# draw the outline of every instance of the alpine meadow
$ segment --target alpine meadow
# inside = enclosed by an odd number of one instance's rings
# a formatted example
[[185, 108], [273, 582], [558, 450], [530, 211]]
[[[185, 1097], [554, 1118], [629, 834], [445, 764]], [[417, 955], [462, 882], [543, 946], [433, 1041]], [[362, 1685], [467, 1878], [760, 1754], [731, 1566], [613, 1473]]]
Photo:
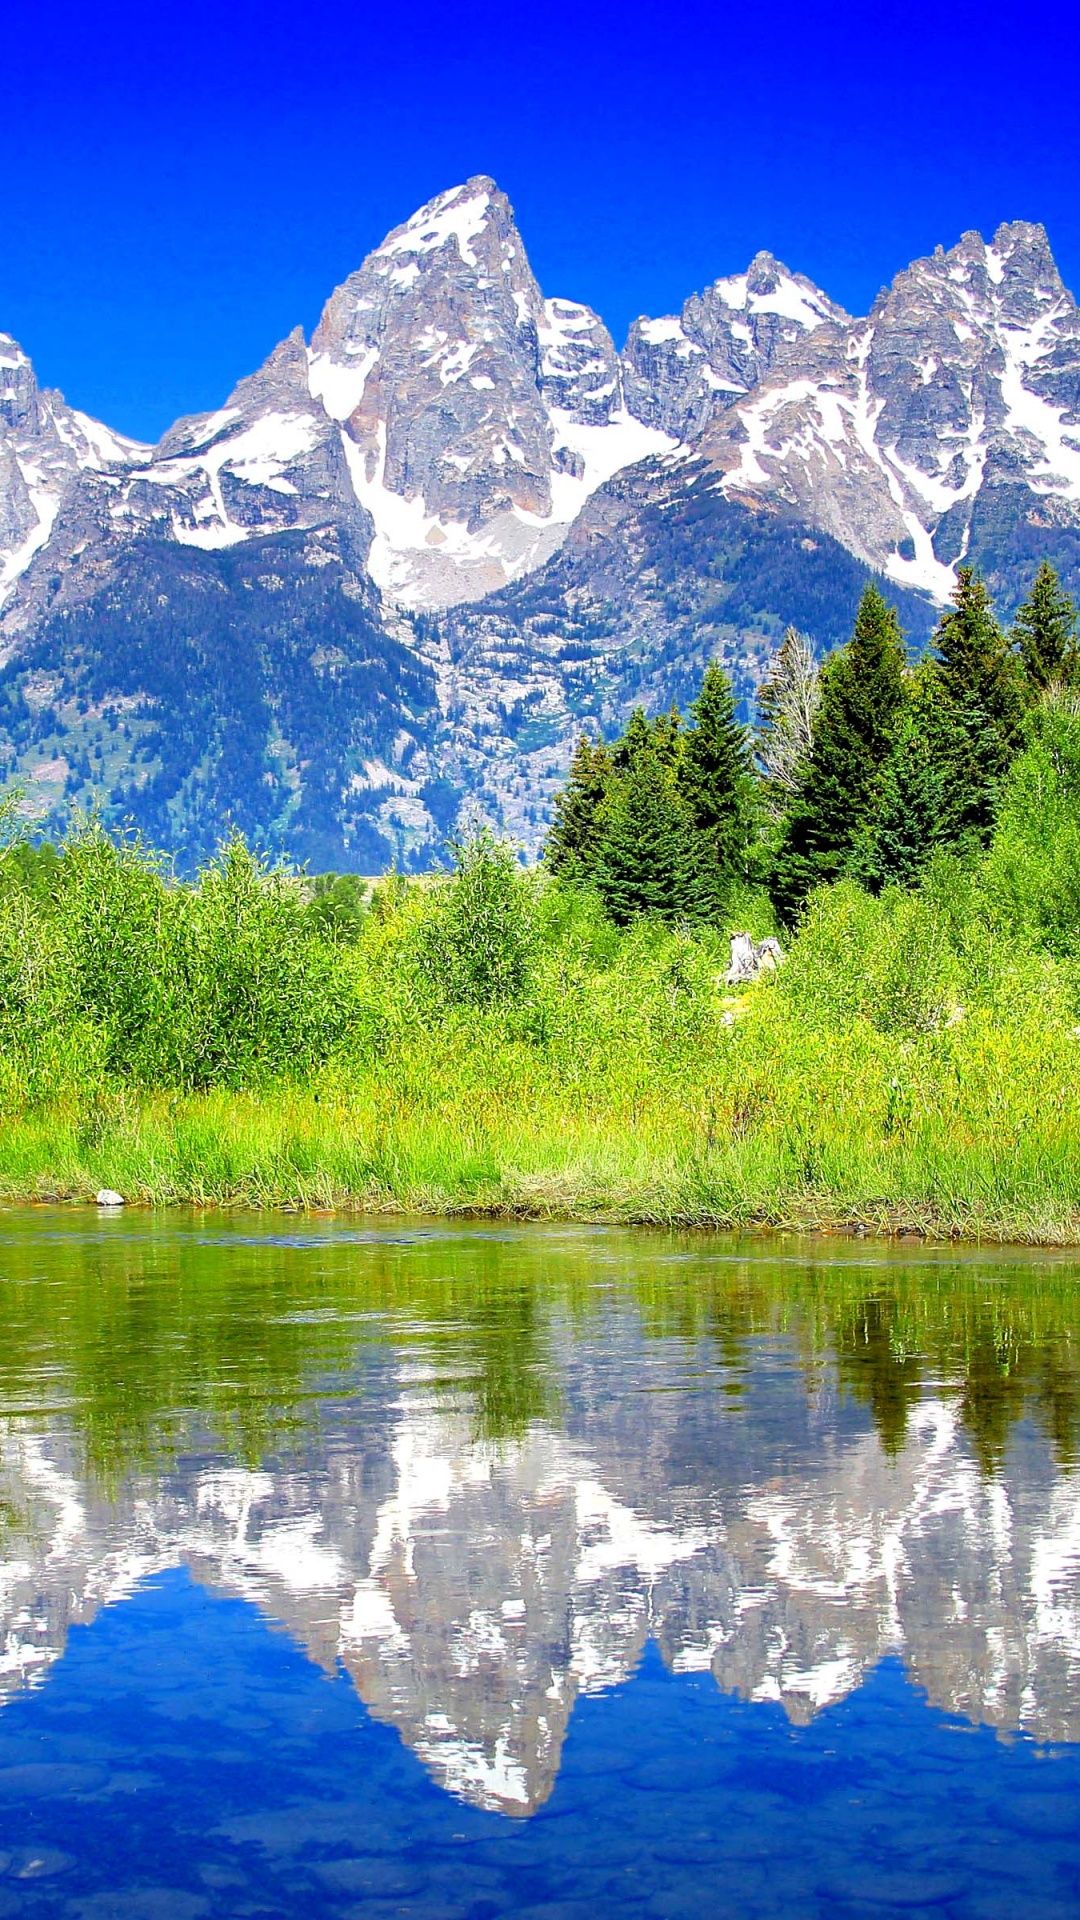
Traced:
[[[1046, 562], [1006, 633], [982, 581], [965, 567], [928, 652], [910, 663], [896, 614], [876, 585], [866, 586], [850, 640], [819, 663], [804, 635], [788, 631], [762, 685], [755, 732], [741, 726], [723, 668], [711, 662], [687, 711], [634, 712], [619, 738], [582, 737], [539, 866], [480, 826], [454, 843], [452, 866], [436, 877], [308, 876], [261, 859], [236, 835], [189, 881], [143, 843], [83, 819], [59, 846], [26, 838], [16, 789], [8, 793], [0, 881], [0, 1186], [9, 1197], [82, 1198], [108, 1187], [133, 1200], [551, 1217], [690, 1225], [848, 1228], [1054, 1243], [1080, 1241], [1080, 660], [1074, 607]], [[729, 966], [735, 934], [780, 942], [745, 979]]]

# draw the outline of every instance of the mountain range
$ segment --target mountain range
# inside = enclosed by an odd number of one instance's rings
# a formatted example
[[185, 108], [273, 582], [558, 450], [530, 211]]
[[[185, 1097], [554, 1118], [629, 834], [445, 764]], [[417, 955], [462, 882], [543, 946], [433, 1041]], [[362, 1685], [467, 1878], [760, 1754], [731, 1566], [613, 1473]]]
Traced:
[[113, 825], [129, 820], [188, 864], [208, 855], [229, 820], [269, 848], [323, 867], [425, 867], [463, 814], [485, 816], [534, 853], [581, 726], [616, 727], [637, 700], [654, 709], [690, 697], [706, 659], [720, 657], [748, 702], [786, 624], [806, 629], [823, 651], [846, 637], [867, 576], [885, 581], [914, 648], [925, 644], [961, 560], [977, 564], [1007, 614], [1044, 553], [1072, 587], [1080, 586], [1080, 311], [1061, 281], [1043, 228], [1018, 221], [914, 263], [857, 319], [767, 253], [687, 300], [680, 315], [635, 320], [621, 353], [595, 312], [539, 289], [505, 194], [483, 176], [437, 197], [393, 232], [331, 296], [309, 342], [297, 328], [215, 413], [179, 420], [152, 449], [111, 431], [39, 386], [26, 353], [0, 333], [0, 749], [7, 773], [26, 781], [47, 831], [93, 803]]

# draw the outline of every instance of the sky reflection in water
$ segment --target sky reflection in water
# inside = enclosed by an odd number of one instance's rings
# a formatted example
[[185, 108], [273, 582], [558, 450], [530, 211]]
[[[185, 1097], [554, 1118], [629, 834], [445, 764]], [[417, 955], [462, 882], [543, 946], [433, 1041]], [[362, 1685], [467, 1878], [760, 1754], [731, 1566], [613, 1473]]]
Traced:
[[628, 1916], [909, 1914], [1062, 1916], [1080, 1911], [1080, 1348], [1074, 1259], [566, 1230], [253, 1224], [208, 1216], [104, 1221], [42, 1210], [0, 1215], [0, 1912], [146, 1918], [247, 1914]]

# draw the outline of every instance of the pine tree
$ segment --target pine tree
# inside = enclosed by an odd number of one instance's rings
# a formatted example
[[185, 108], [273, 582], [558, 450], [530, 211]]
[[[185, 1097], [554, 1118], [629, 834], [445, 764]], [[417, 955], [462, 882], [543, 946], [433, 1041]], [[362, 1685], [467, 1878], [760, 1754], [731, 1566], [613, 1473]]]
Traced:
[[682, 717], [674, 701], [668, 713], [658, 715], [652, 724], [651, 732], [652, 746], [662, 764], [670, 768], [677, 768], [681, 761], [685, 742], [685, 735]]
[[891, 753], [905, 702], [904, 646], [896, 614], [871, 582], [863, 592], [852, 640], [825, 664], [811, 754], [802, 788], [783, 823], [770, 878], [770, 890], [780, 916], [790, 925], [813, 886], [834, 880], [846, 871], [854, 848], [866, 834], [878, 800], [883, 771]]
[[752, 779], [747, 731], [737, 720], [730, 684], [722, 667], [715, 660], [707, 666], [700, 691], [691, 708], [693, 725], [683, 736], [677, 779], [693, 824], [701, 840], [700, 856], [701, 908], [712, 916], [722, 912], [734, 878], [743, 872], [752, 829]]
[[928, 662], [913, 674], [908, 704], [902, 716], [894, 746], [883, 772], [877, 807], [851, 857], [848, 870], [854, 878], [875, 894], [888, 884], [911, 888], [919, 883], [930, 855], [944, 837], [946, 768], [944, 747], [947, 732]]
[[1001, 785], [1021, 738], [1022, 702], [1016, 664], [995, 619], [987, 588], [970, 567], [960, 568], [952, 606], [942, 617], [936, 632], [937, 679], [943, 722], [944, 805], [943, 833], [949, 841], [960, 846], [985, 845], [990, 835]]
[[545, 862], [551, 872], [587, 883], [591, 879], [600, 832], [598, 818], [612, 775], [612, 755], [602, 741], [594, 743], [582, 734], [572, 760], [567, 783], [555, 799], [555, 817], [544, 851]]
[[1073, 691], [1080, 683], [1080, 650], [1076, 638], [1077, 610], [1071, 598], [1062, 588], [1057, 573], [1045, 559], [1039, 567], [1029, 595], [1016, 614], [1011, 637], [1031, 694], [1038, 695], [1053, 683]]
[[672, 772], [652, 748], [638, 750], [631, 764], [613, 778], [601, 814], [601, 836], [595, 860], [595, 881], [611, 919], [622, 925], [645, 913], [669, 919], [697, 912], [698, 846], [689, 812]]
[[615, 742], [611, 749], [612, 764], [617, 770], [624, 771], [630, 767], [641, 752], [650, 750], [653, 745], [653, 730], [640, 704], [633, 711], [622, 736]]

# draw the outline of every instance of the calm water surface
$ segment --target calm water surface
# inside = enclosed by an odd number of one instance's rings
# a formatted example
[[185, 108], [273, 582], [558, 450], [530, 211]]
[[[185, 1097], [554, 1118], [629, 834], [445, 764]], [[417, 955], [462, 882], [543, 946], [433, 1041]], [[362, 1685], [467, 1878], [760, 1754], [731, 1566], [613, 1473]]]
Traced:
[[681, 1916], [954, 1916], [956, 1920], [1025, 1920], [1080, 1914], [1080, 1261], [1067, 1257], [553, 1229], [182, 1216], [112, 1218], [45, 1209], [0, 1214], [0, 1915], [193, 1920], [198, 1916], [419, 1916], [421, 1920], [681, 1920]]

